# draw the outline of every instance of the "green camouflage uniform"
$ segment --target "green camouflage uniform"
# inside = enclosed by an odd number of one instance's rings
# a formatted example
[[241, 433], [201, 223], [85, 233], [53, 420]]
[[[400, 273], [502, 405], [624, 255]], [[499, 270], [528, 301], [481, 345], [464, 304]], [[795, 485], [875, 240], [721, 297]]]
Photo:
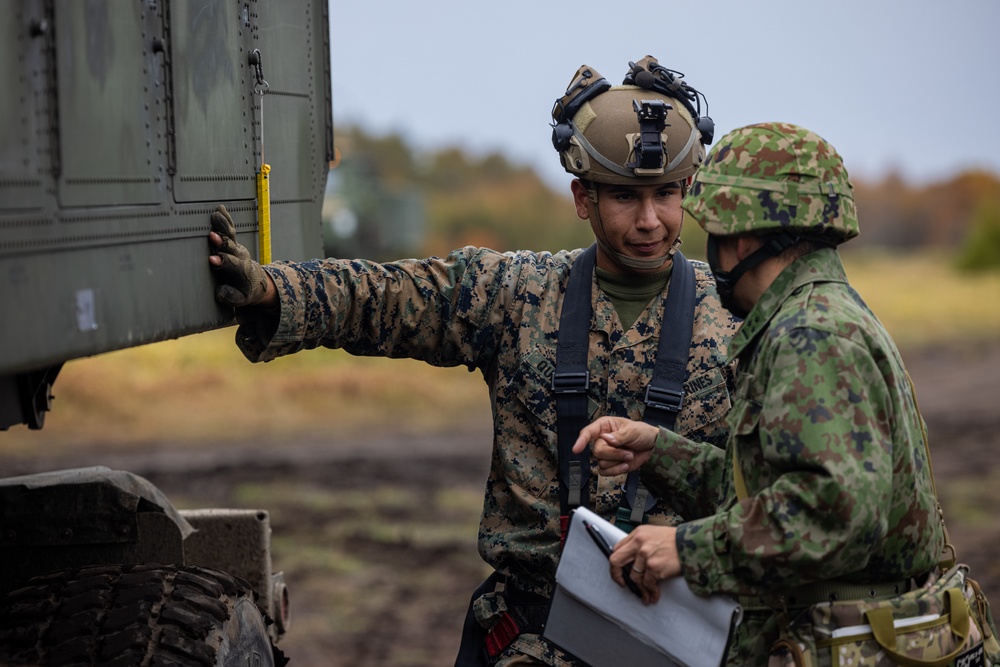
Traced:
[[[551, 596], [559, 553], [560, 516], [555, 403], [550, 387], [555, 363], [559, 317], [570, 268], [579, 251], [556, 253], [502, 253], [470, 247], [454, 251], [445, 259], [406, 260], [382, 265], [365, 261], [333, 260], [273, 264], [267, 267], [280, 293], [280, 318], [241, 308], [237, 343], [251, 361], [263, 361], [317, 346], [342, 348], [353, 354], [421, 359], [435, 366], [465, 366], [482, 372], [492, 399], [494, 421], [493, 454], [479, 534], [479, 552], [491, 566], [512, 578], [521, 590]], [[651, 378], [667, 289], [652, 303], [627, 332], [623, 330], [608, 296], [595, 288], [589, 352], [590, 412], [595, 417], [606, 414], [642, 418], [644, 390]], [[684, 405], [677, 419], [677, 431], [695, 439], [725, 442], [725, 416], [731, 404], [732, 370], [727, 364], [727, 343], [736, 328], [735, 320], [720, 305], [706, 264], [695, 261], [696, 306]], [[590, 480], [591, 509], [613, 521], [623, 478], [599, 477], [594, 466]], [[537, 635], [522, 634], [509, 652], [528, 654], [547, 664], [572, 664]], [[651, 522], [676, 523], [674, 509], [666, 501], [652, 511]], [[477, 610], [484, 627], [496, 622], [497, 607], [482, 603]]]
[[[695, 592], [763, 596], [772, 601], [801, 585], [830, 580], [867, 584], [899, 581], [934, 570], [942, 553], [943, 541], [922, 433], [922, 423], [901, 357], [888, 333], [852, 287], [834, 248], [806, 253], [782, 271], [757, 302], [731, 343], [729, 352], [738, 363], [737, 390], [729, 417], [730, 439], [725, 449], [704, 445], [661, 429], [653, 457], [643, 468], [643, 481], [654, 491], [671, 496], [677, 510], [685, 517], [702, 517], [679, 525], [676, 539], [684, 577]], [[708, 173], [705, 180], [717, 190], [700, 189], [697, 179], [685, 207], [711, 233], [723, 234], [762, 228], [834, 228], [846, 224], [835, 197], [811, 193], [804, 201], [779, 203], [780, 193], [763, 190], [758, 183]], [[777, 631], [777, 614], [763, 605], [746, 616], [728, 660], [731, 665], [764, 664]], [[767, 156], [769, 174], [786, 165], [786, 144], [768, 143], [773, 136], [756, 129], [738, 131], [721, 141], [706, 163], [744, 160], [746, 145], [755, 156]], [[817, 137], [791, 126], [777, 125], [781, 134], [806, 140], [805, 155], [829, 156], [815, 147]], [[736, 499], [733, 456], [746, 486], [748, 498]], [[857, 228], [850, 203], [844, 236]], [[794, 164], [796, 175], [807, 171], [802, 164]]]

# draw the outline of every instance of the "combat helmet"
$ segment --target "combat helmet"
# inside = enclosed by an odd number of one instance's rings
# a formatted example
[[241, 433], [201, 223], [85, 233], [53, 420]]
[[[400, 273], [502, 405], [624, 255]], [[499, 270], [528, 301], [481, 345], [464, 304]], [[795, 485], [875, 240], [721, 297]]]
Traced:
[[[852, 187], [841, 157], [828, 142], [813, 132], [793, 124], [765, 123], [736, 129], [723, 137], [695, 176], [690, 191], [681, 206], [707, 233], [707, 260], [716, 280], [717, 291], [722, 305], [740, 318], [748, 314], [737, 301], [734, 290], [741, 277], [761, 263], [802, 241], [811, 241], [822, 246], [834, 246], [857, 235], [859, 228]], [[719, 238], [744, 233], [762, 234], [766, 241], [728, 271], [722, 270], [719, 260]]]
[[695, 176], [690, 191], [682, 204], [685, 211], [710, 235], [724, 236], [745, 233], [787, 232], [794, 237], [814, 239], [835, 245], [859, 235], [859, 225], [851, 183], [841, 157], [829, 143], [814, 132], [793, 124], [771, 122], [742, 127], [726, 134], [712, 150]]
[[650, 55], [636, 62], [629, 62], [629, 70], [621, 86], [613, 86], [592, 67], [585, 65], [578, 69], [565, 93], [556, 101], [552, 110], [553, 126], [552, 140], [565, 171], [590, 183], [628, 184], [642, 183], [655, 184], [682, 181], [693, 175], [704, 159], [706, 145], [711, 143], [715, 125], [708, 116], [701, 117], [701, 102], [705, 97], [683, 80], [683, 74], [662, 66]]

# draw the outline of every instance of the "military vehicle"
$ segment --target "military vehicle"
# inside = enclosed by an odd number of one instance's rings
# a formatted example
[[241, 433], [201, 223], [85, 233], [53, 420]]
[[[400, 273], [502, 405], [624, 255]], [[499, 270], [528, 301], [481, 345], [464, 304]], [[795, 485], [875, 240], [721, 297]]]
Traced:
[[[305, 259], [322, 253], [321, 208], [333, 148], [328, 8], [324, 0], [0, 0], [0, 69], [9, 85], [0, 106], [0, 430], [43, 427], [61, 366], [70, 360], [227, 326], [233, 315], [215, 304], [207, 260], [209, 218], [218, 203], [225, 204], [237, 223], [239, 240], [261, 258]], [[270, 665], [284, 662], [274, 644], [288, 626], [288, 596], [280, 573], [272, 572], [268, 512], [224, 509], [179, 511], [148, 481], [129, 472], [95, 467], [0, 479], [0, 663], [78, 665]]]

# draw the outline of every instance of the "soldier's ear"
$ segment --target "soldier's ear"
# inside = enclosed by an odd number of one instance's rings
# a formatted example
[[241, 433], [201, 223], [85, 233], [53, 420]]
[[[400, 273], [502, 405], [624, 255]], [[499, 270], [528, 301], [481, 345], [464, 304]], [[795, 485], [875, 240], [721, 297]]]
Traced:
[[574, 179], [571, 184], [571, 189], [573, 196], [574, 203], [578, 217], [583, 220], [588, 220], [590, 217], [590, 210], [589, 206], [590, 200], [588, 188], [580, 179]]

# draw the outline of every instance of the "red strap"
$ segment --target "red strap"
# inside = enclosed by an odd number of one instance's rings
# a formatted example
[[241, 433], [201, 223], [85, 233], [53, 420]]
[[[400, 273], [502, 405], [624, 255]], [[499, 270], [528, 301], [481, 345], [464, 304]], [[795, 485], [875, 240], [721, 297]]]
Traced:
[[561, 552], [565, 544], [566, 539], [569, 527], [570, 518], [567, 514], [563, 516], [560, 516], [560, 527], [561, 531], [560, 544], [560, 552]]
[[521, 631], [517, 623], [509, 612], [505, 612], [500, 618], [498, 622], [486, 635], [485, 642], [488, 655], [492, 659], [500, 655], [521, 633]]

